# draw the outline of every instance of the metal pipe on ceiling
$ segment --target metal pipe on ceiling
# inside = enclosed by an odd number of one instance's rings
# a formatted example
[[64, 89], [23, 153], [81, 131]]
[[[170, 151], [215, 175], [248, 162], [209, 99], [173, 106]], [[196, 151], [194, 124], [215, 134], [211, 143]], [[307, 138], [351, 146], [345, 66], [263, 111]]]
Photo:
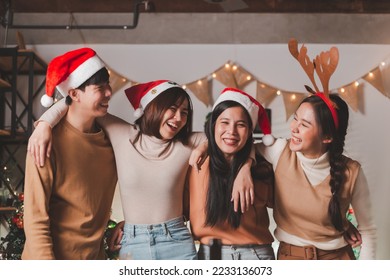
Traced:
[[144, 6], [145, 11], [149, 11], [151, 7], [151, 4], [149, 0], [135, 0], [133, 4], [133, 24], [113, 25], [83, 25], [73, 24], [74, 20], [73, 14], [70, 14], [72, 20], [70, 24], [62, 25], [31, 24], [26, 25], [22, 24], [13, 24], [13, 13], [10, 7], [12, 5], [7, 5], [7, 11], [3, 19], [2, 24], [6, 29], [62, 29], [66, 30], [79, 29], [120, 29], [125, 30], [130, 29], [134, 29], [137, 27], [139, 19], [140, 7], [141, 5], [145, 5]]

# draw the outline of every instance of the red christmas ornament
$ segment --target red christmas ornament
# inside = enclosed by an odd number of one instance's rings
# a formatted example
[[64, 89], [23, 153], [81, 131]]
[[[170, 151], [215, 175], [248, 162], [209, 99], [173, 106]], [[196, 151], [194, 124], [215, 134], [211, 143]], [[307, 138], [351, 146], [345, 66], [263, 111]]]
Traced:
[[18, 198], [22, 203], [24, 200], [24, 193], [22, 192], [23, 193], [19, 193]]
[[23, 220], [21, 219], [19, 219], [17, 223], [16, 222], [16, 226], [20, 229], [23, 229], [24, 224], [23, 226]]
[[13, 224], [15, 224], [16, 225], [19, 220], [19, 217], [17, 216], [12, 217], [12, 220], [11, 220]]

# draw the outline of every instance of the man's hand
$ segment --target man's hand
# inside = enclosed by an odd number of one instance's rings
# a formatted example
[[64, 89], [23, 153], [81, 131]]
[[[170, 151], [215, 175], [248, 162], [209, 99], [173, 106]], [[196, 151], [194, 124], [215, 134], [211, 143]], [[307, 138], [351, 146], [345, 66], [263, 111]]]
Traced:
[[51, 128], [49, 124], [43, 121], [39, 122], [34, 131], [30, 137], [28, 143], [27, 150], [31, 155], [34, 159], [36, 165], [42, 167], [44, 164], [46, 157], [50, 157], [51, 150], [52, 144], [52, 135]]
[[124, 221], [122, 221], [118, 223], [112, 231], [110, 236], [108, 237], [107, 242], [110, 251], [114, 252], [120, 249], [121, 247], [120, 243], [123, 236]]

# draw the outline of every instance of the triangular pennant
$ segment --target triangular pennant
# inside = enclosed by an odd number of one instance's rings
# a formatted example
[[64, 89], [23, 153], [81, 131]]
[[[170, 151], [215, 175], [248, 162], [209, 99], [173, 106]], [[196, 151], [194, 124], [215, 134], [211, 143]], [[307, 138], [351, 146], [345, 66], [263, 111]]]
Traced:
[[115, 93], [125, 86], [127, 84], [130, 82], [127, 78], [121, 75], [112, 69], [110, 68], [108, 68], [108, 69], [110, 76], [110, 85], [112, 89], [112, 93], [114, 94]]
[[236, 82], [239, 89], [242, 89], [252, 81], [253, 81], [253, 75], [246, 70], [240, 66], [233, 66], [233, 71], [235, 79]]
[[213, 73], [213, 78], [217, 80], [227, 87], [239, 88], [235, 80], [235, 77], [232, 71], [232, 65], [231, 67], [230, 63], [226, 63], [225, 65], [221, 67]]
[[282, 94], [285, 107], [286, 115], [286, 121], [291, 117], [289, 116], [293, 115], [299, 106], [299, 105], [306, 96], [305, 94], [294, 92], [284, 92], [283, 90]]
[[382, 79], [384, 90], [384, 95], [389, 98], [390, 98], [390, 61], [387, 61], [387, 62], [380, 65], [380, 68]]
[[277, 91], [278, 90], [266, 84], [261, 82], [257, 82], [256, 97], [256, 98], [264, 107], [268, 107], [269, 105], [277, 95], [276, 93]]
[[204, 78], [199, 80], [186, 85], [186, 86], [201, 102], [207, 106], [212, 105], [212, 103], [209, 88], [209, 82], [207, 78], [207, 77]]
[[377, 67], [364, 76], [362, 78], [368, 82], [373, 86], [380, 92], [384, 95], [387, 96], [386, 93], [386, 91], [384, 87], [384, 83], [383, 83], [381, 71], [379, 67]]
[[355, 85], [355, 83], [351, 83], [351, 84], [345, 86], [339, 89], [338, 88], [338, 92], [345, 102], [356, 112], [359, 110], [359, 93], [358, 95], [359, 86]]
[[131, 80], [128, 81], [129, 87], [130, 87], [134, 85], [140, 84], [139, 83], [139, 82]]

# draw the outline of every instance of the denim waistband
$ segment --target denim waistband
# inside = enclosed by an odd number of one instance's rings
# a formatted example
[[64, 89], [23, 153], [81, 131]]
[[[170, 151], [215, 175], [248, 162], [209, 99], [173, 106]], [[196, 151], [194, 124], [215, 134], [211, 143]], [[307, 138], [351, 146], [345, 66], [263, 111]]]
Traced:
[[[221, 250], [235, 250], [242, 249], [255, 248], [253, 249], [259, 248], [257, 249], [271, 247], [273, 246], [270, 244], [241, 244], [239, 245], [219, 245], [221, 246]], [[210, 246], [208, 245], [202, 244], [199, 246], [210, 249]]]
[[130, 234], [130, 235], [134, 235], [137, 233], [139, 233], [161, 232], [165, 234], [167, 234], [167, 230], [170, 228], [182, 227], [185, 226], [185, 220], [183, 216], [181, 216], [164, 222], [155, 224], [131, 224], [125, 223], [124, 228], [124, 232], [126, 232]]

